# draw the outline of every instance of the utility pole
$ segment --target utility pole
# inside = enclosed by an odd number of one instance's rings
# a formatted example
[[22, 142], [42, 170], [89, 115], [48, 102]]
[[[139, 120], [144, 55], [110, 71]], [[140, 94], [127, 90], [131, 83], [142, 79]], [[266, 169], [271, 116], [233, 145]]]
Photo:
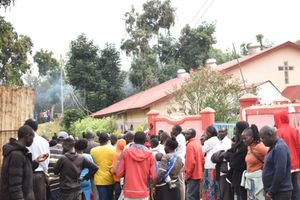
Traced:
[[237, 64], [238, 62], [239, 69], [243, 83], [245, 91], [247, 92], [246, 82], [245, 81], [241, 67], [239, 60], [239, 59], [236, 52], [235, 46], [236, 45], [232, 44], [234, 53], [234, 55], [236, 58]]
[[61, 117], [63, 117], [64, 109], [64, 99], [63, 84], [63, 78], [64, 74], [63, 76], [64, 71], [63, 69], [64, 65], [64, 61], [62, 55], [60, 57], [60, 63], [61, 75], [60, 73], [61, 77], [60, 76], [61, 80]]

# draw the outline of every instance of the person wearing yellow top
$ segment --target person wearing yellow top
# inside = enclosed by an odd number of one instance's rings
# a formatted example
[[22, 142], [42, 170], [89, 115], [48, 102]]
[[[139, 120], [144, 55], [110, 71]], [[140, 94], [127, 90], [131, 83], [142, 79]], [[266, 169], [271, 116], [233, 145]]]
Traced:
[[99, 168], [95, 175], [94, 176], [94, 183], [96, 186], [99, 194], [99, 198], [102, 200], [109, 200], [113, 199], [114, 181], [113, 174], [112, 176], [111, 170], [113, 161], [113, 157], [116, 150], [108, 141], [109, 141], [109, 135], [106, 133], [101, 133], [100, 132], [99, 137], [100, 146], [92, 148], [90, 153], [95, 163], [98, 167]]

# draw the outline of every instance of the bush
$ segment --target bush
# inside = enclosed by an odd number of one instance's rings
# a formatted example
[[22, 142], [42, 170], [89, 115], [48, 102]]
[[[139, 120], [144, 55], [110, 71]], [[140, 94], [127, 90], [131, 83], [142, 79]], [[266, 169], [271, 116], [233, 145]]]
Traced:
[[138, 132], [139, 131], [143, 132], [147, 129], [147, 125], [148, 124], [144, 123], [139, 125], [134, 129], [134, 132]]
[[70, 132], [71, 133], [77, 136], [81, 136], [83, 132], [89, 131], [93, 131], [91, 132], [95, 133], [98, 131], [100, 132], [113, 133], [117, 128], [117, 126], [116, 119], [112, 117], [108, 117], [100, 119], [89, 117], [77, 121], [72, 124], [69, 130]]
[[69, 109], [65, 111], [63, 115], [63, 119], [62, 123], [64, 127], [68, 130], [69, 130], [69, 129], [72, 124], [73, 123], [80, 119], [82, 119], [86, 116], [85, 115], [81, 110], [75, 109]]

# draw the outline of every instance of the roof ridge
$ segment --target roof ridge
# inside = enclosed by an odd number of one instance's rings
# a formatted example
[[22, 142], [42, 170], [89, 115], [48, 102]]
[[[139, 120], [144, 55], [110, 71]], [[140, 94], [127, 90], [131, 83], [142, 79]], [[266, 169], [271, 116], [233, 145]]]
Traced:
[[[240, 58], [239, 59], [239, 63], [242, 64], [246, 62], [246, 63], [252, 61], [250, 60], [257, 58], [255, 57], [260, 57], [264, 55], [273, 51], [275, 51], [284, 47], [289, 46], [296, 48], [300, 50], [300, 46], [292, 42], [288, 41], [283, 43], [282, 43], [278, 45], [265, 49], [252, 55], [246, 55]], [[234, 59], [225, 63], [223, 63], [217, 66], [216, 69], [217, 71], [221, 71], [230, 69], [238, 65], [237, 59]]]

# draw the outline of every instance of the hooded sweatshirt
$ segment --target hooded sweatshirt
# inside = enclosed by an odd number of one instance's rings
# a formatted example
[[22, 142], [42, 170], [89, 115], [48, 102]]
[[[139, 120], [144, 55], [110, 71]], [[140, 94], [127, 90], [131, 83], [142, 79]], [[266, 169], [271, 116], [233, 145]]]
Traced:
[[81, 190], [80, 183], [81, 183], [80, 176], [82, 169], [87, 168], [88, 168], [89, 172], [83, 177], [83, 180], [88, 180], [88, 179], [93, 177], [93, 175], [97, 172], [98, 168], [96, 165], [90, 162], [82, 155], [78, 154], [74, 152], [67, 152], [61, 157], [55, 165], [53, 170], [56, 175], [60, 173], [60, 189], [66, 191], [71, 191], [69, 192]]
[[8, 144], [3, 146], [3, 163], [1, 172], [0, 195], [0, 200], [15, 200], [19, 199], [26, 200], [33, 200], [35, 199], [33, 191], [33, 181], [32, 183], [33, 170], [38, 167], [38, 163], [34, 161], [32, 163], [31, 154], [26, 147], [18, 142], [16, 139], [11, 138]]
[[126, 145], [126, 141], [123, 139], [119, 139], [121, 140], [118, 140], [116, 148], [116, 151], [113, 158], [112, 170], [111, 171], [113, 175], [114, 179], [116, 182], [120, 182], [120, 177], [116, 175], [116, 167], [120, 156], [122, 152]]
[[149, 196], [149, 184], [150, 186], [149, 180], [154, 182], [155, 172], [155, 168], [154, 159], [150, 150], [143, 145], [137, 144], [133, 144], [121, 155], [120, 160], [117, 166], [117, 176], [121, 177], [125, 176], [123, 191], [125, 197], [130, 198], [145, 198]]
[[291, 127], [289, 124], [289, 119], [288, 112], [286, 111], [278, 111], [280, 112], [275, 112], [274, 115], [275, 127], [277, 128], [277, 132], [278, 136], [284, 140], [288, 146], [290, 151], [291, 159], [291, 170], [292, 172], [300, 170], [300, 138], [295, 128]]

